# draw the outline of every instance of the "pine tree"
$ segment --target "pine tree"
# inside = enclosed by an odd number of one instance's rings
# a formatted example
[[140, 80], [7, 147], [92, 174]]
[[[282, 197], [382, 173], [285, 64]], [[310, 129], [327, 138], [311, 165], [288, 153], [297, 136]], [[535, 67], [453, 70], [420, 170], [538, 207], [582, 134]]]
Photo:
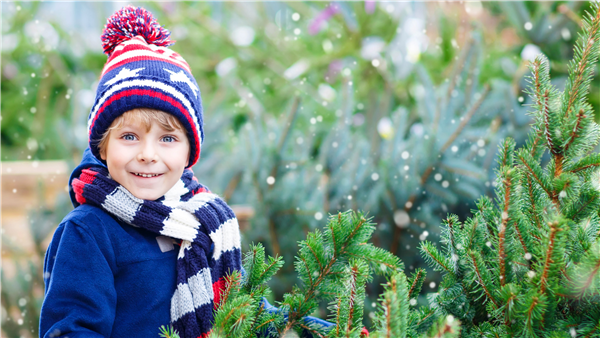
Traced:
[[[267, 312], [262, 299], [270, 290], [265, 284], [283, 264], [282, 259], [270, 257], [265, 261], [265, 251], [261, 244], [253, 245], [245, 256], [243, 264], [247, 276], [236, 273], [229, 276], [219, 309], [216, 313], [212, 337], [255, 337], [259, 334], [277, 337], [291, 330], [309, 332], [318, 337], [335, 337], [342, 336], [341, 331], [348, 336], [357, 337], [363, 327], [362, 322], [365, 283], [369, 280], [372, 273], [387, 275], [401, 270], [403, 266], [396, 256], [367, 242], [375, 228], [362, 214], [349, 211], [331, 217], [324, 231], [316, 230], [308, 234], [306, 240], [300, 242], [300, 247], [295, 264], [302, 285], [294, 287], [292, 292], [285, 294], [278, 310]], [[332, 301], [330, 308], [334, 314], [333, 319], [337, 324], [334, 331], [306, 319], [318, 306], [319, 302], [324, 300]], [[350, 290], [340, 295], [340, 290]]]
[[515, 149], [515, 142], [509, 138], [500, 146], [496, 184], [496, 200], [481, 197], [472, 217], [462, 223], [454, 214], [449, 216], [445, 223], [442, 252], [429, 242], [422, 243], [421, 252], [433, 268], [445, 274], [438, 293], [430, 295], [429, 299], [437, 314], [451, 314], [462, 322], [463, 336], [560, 337], [597, 337], [600, 333], [600, 174], [600, 154], [593, 152], [600, 139], [600, 130], [594, 119], [592, 108], [586, 101], [594, 66], [600, 52], [600, 4], [593, 2], [593, 14], [584, 18], [584, 29], [575, 47], [574, 59], [569, 65], [569, 78], [562, 93], [550, 83], [548, 59], [540, 55], [531, 65], [530, 87], [528, 93], [535, 103], [531, 105], [534, 121], [528, 142], [519, 149]]
[[[441, 250], [429, 242], [422, 243], [421, 252], [435, 270], [442, 271], [444, 277], [437, 293], [429, 295], [430, 308], [411, 309], [411, 297], [418, 293], [425, 277], [420, 269], [408, 279], [389, 254], [366, 243], [374, 229], [362, 216], [345, 213], [331, 219], [324, 232], [309, 233], [306, 241], [301, 242], [296, 267], [304, 286], [286, 294], [278, 312], [285, 317], [278, 322], [268, 318], [276, 335], [294, 329], [306, 329], [320, 337], [359, 337], [364, 302], [364, 286], [373, 272], [387, 272], [388, 281], [380, 298], [373, 337], [595, 337], [600, 334], [600, 154], [592, 152], [600, 140], [600, 129], [594, 121], [592, 107], [585, 101], [595, 63], [600, 52], [600, 4], [596, 1], [592, 7], [595, 12], [584, 20], [584, 30], [575, 48], [575, 56], [570, 65], [570, 76], [562, 94], [550, 83], [548, 62], [542, 55], [532, 62], [529, 93], [534, 101], [532, 114], [535, 120], [527, 144], [518, 150], [513, 139], [508, 138], [501, 143], [498, 159], [495, 200], [485, 197], [480, 198], [472, 217], [461, 223], [456, 215], [450, 215], [445, 222]], [[318, 298], [330, 299], [335, 295], [330, 307], [334, 326], [326, 331], [303, 323], [302, 318], [314, 309]], [[238, 315], [234, 320], [254, 323], [262, 307], [255, 298], [247, 303], [247, 318]], [[267, 271], [270, 264], [247, 266], [251, 277], [257, 268]], [[388, 263], [377, 269], [377, 263], [385, 259]], [[253, 299], [246, 294], [235, 299]], [[216, 327], [224, 328], [222, 321], [217, 320]], [[254, 333], [248, 330], [246, 336], [255, 337]], [[225, 305], [219, 312], [231, 310]], [[240, 292], [244, 287], [238, 287], [232, 292]]]

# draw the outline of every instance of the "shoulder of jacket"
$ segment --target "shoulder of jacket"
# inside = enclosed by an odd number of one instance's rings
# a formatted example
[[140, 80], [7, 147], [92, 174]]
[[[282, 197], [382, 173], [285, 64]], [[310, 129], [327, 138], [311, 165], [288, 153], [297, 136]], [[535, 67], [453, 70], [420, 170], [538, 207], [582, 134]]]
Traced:
[[84, 204], [77, 207], [64, 217], [61, 223], [62, 227], [72, 223], [74, 226], [78, 226], [84, 229], [89, 233], [94, 233], [100, 230], [104, 230], [112, 225], [118, 226], [116, 219], [102, 209], [91, 205]]

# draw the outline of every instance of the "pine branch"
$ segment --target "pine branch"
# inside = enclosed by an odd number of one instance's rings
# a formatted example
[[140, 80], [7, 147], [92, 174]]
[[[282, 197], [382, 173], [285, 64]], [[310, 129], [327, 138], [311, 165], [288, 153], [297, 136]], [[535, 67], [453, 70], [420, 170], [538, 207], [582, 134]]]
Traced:
[[[598, 43], [600, 23], [600, 14], [598, 2], [592, 2], [592, 10], [595, 11], [595, 17], [590, 16], [590, 20], [584, 20], [584, 34], [581, 40], [579, 40], [575, 49], [576, 51], [574, 60], [569, 64], [569, 80], [567, 86], [569, 90], [565, 90], [564, 97], [569, 100], [564, 111], [564, 115], [568, 116], [574, 104], [580, 100], [588, 92], [589, 84], [586, 85], [593, 73], [593, 68], [589, 65], [595, 62], [598, 57]], [[582, 53], [580, 50], [581, 46], [585, 48]]]
[[448, 338], [459, 337], [460, 333], [460, 321], [453, 316], [449, 315], [444, 318], [441, 318], [436, 324], [430, 331], [427, 336], [433, 338]]
[[171, 325], [167, 325], [165, 328], [165, 326], [161, 326], [159, 329], [160, 333], [159, 334], [160, 337], [167, 338], [180, 338], [178, 331], [174, 329]]
[[580, 109], [578, 114], [577, 115], [577, 119], [575, 125], [575, 126], [572, 131], [567, 143], [564, 147], [564, 151], [566, 154], [568, 150], [571, 145], [572, 145], [576, 138], [580, 137], [579, 133], [582, 131], [582, 120], [587, 117], [584, 113], [583, 109]]
[[595, 168], [600, 166], [600, 154], [596, 153], [587, 156], [581, 159], [577, 162], [573, 164], [568, 166], [568, 171], [573, 173], [577, 173], [583, 171], [585, 172], [586, 170]]
[[444, 153], [452, 144], [455, 140], [461, 133], [464, 128], [484, 101], [490, 90], [490, 86], [486, 84], [484, 87], [484, 90], [480, 97], [473, 105], [465, 115], [458, 127], [440, 149], [440, 153]]
[[378, 337], [394, 338], [397, 337], [406, 337], [408, 329], [409, 305], [409, 300], [408, 285], [406, 277], [403, 272], [398, 272], [390, 277], [388, 281], [384, 286], [384, 291], [380, 297], [378, 310], [375, 319], [377, 331], [373, 333]]
[[502, 215], [502, 220], [499, 231], [498, 235], [499, 239], [499, 254], [500, 274], [500, 278], [501, 286], [504, 286], [506, 282], [506, 267], [505, 240], [506, 227], [509, 220], [509, 216], [508, 212], [510, 199], [511, 187], [511, 176], [508, 171], [506, 177], [504, 181], [505, 190], [504, 195], [504, 207]]
[[434, 266], [434, 270], [439, 271], [443, 270], [454, 275], [454, 273], [450, 267], [448, 266], [448, 262], [443, 262], [444, 258], [430, 242], [426, 241], [421, 245], [420, 249], [425, 259], [435, 263], [435, 266], [440, 267], [436, 269]]
[[497, 302], [494, 297], [493, 297], [482, 276], [482, 272], [479, 265], [479, 261], [482, 259], [478, 259], [474, 256], [478, 255], [477, 253], [471, 250], [469, 250], [468, 256], [470, 257], [476, 274], [479, 285], [482, 287], [487, 297], [490, 301], [492, 301], [496, 308], [498, 308], [499, 307]]
[[548, 147], [551, 152], [555, 158], [561, 155], [561, 152], [556, 141], [552, 139], [556, 133], [554, 129], [554, 123], [551, 123], [550, 119], [551, 119], [550, 113], [549, 102], [549, 92], [550, 91], [546, 90], [542, 97], [542, 104], [541, 108], [542, 110], [542, 114], [544, 118], [545, 130], [545, 135]]
[[218, 307], [219, 308], [224, 304], [226, 303], [231, 293], [239, 287], [241, 280], [242, 277], [240, 272], [238, 271], [234, 271], [231, 275], [227, 275], [225, 278], [225, 287], [223, 290]]
[[[316, 305], [315, 300], [319, 297], [327, 297], [336, 293], [341, 278], [346, 276], [343, 269], [344, 263], [353, 256], [359, 256], [371, 265], [390, 267], [390, 273], [401, 267], [398, 258], [386, 251], [372, 246], [366, 242], [374, 230], [374, 226], [361, 215], [350, 212], [338, 213], [337, 217], [331, 217], [325, 231], [325, 241], [323, 242], [318, 231], [313, 235], [309, 235], [306, 241], [300, 242], [300, 252], [295, 264], [300, 277], [305, 282], [306, 290], [296, 290], [294, 295], [288, 295], [283, 304], [290, 309], [287, 323], [281, 333], [286, 332], [299, 323], [300, 319], [306, 315]], [[362, 316], [362, 306], [359, 302], [353, 301], [354, 306], [359, 306]], [[353, 313], [352, 318], [359, 318], [359, 314]], [[368, 272], [360, 275], [368, 276]]]
[[527, 170], [528, 172], [546, 193], [550, 199], [554, 199], [555, 197], [550, 185], [542, 175], [542, 170], [540, 166], [524, 149], [520, 149], [517, 153], [517, 156]]
[[[536, 225], [539, 230], [541, 227], [541, 222], [539, 218], [539, 214], [538, 212], [539, 208], [537, 208], [536, 204], [535, 204], [537, 200], [536, 196], [534, 194], [534, 188], [533, 183], [531, 179], [531, 176], [527, 175], [524, 176], [528, 179], [527, 180], [528, 196], [531, 202], [531, 215], [532, 215]], [[519, 234], [520, 238], [522, 239], [521, 235]]]
[[414, 294], [418, 294], [425, 279], [425, 270], [421, 268], [420, 268], [415, 271], [415, 272], [412, 277], [411, 276], [412, 282], [409, 284], [411, 285], [408, 294], [408, 298], [410, 299], [413, 295]]
[[530, 251], [527, 247], [524, 240], [520, 230], [517, 224], [517, 222], [514, 223], [514, 224], [516, 232], [517, 232], [519, 240], [522, 246], [525, 253], [531, 252]]
[[554, 252], [555, 246], [556, 235], [558, 231], [562, 231], [562, 229], [558, 228], [558, 222], [554, 222], [550, 224], [549, 223], [550, 227], [549, 244], [545, 254], [545, 259], [542, 271], [540, 282], [540, 293], [544, 294], [548, 285], [547, 284], [548, 275], [550, 268], [550, 264], [553, 263], [552, 256]]

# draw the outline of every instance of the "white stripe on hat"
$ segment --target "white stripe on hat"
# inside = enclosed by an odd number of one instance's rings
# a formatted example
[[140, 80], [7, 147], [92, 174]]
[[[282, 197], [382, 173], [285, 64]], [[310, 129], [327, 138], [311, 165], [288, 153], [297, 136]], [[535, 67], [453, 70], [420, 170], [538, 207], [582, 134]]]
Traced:
[[106, 63], [102, 71], [101, 76], [104, 76], [105, 72], [113, 66], [119, 63], [128, 59], [133, 59], [130, 61], [134, 62], [133, 58], [144, 56], [152, 57], [161, 59], [172, 62], [176, 64], [187, 71], [191, 74], [191, 70], [185, 61], [180, 57], [171, 57], [172, 54], [174, 54], [170, 49], [166, 48], [160, 48], [164, 53], [162, 54], [152, 50], [148, 50], [148, 47], [155, 45], [150, 45], [142, 43], [138, 41], [133, 40], [129, 40], [130, 43], [125, 42], [118, 46], [123, 45], [124, 48], [127, 45], [139, 45], [140, 48], [124, 52], [124, 53], [120, 55], [113, 58], [109, 59], [110, 61]]
[[241, 242], [238, 222], [236, 218], [232, 218], [227, 221], [221, 225], [218, 229], [210, 234], [209, 235], [212, 240], [214, 244], [213, 259], [218, 260], [223, 252], [229, 251], [235, 249], [241, 249]]
[[133, 45], [139, 45], [146, 48], [150, 48], [154, 52], [161, 51], [163, 56], [167, 56], [171, 58], [175, 58], [177, 60], [186, 64], [186, 69], [191, 73], [189, 66], [185, 60], [179, 54], [167, 47], [154, 45], [155, 44], [148, 44], [142, 36], [137, 36], [129, 40], [123, 42], [116, 47], [110, 55], [115, 55], [122, 51], [126, 46]]
[[108, 99], [117, 91], [134, 87], [148, 87], [164, 91], [181, 101], [194, 122], [195, 128], [201, 144], [203, 140], [203, 136], [200, 131], [200, 125], [194, 109], [183, 93], [182, 93], [174, 87], [158, 81], [141, 79], [133, 79], [128, 81], [125, 81], [114, 86], [104, 93], [93, 108], [89, 116], [88, 123], [88, 132], [90, 131], [92, 122], [93, 122], [99, 109], [107, 99]]
[[210, 303], [214, 297], [212, 285], [212, 277], [209, 268], [204, 268], [195, 275], [190, 277], [185, 284], [181, 283], [178, 285], [171, 300], [171, 321], [176, 321], [186, 314], [191, 312], [203, 305]]
[[120, 184], [113, 192], [108, 195], [102, 205], [103, 208], [126, 222], [131, 223], [133, 220], [137, 212], [143, 203], [143, 200], [136, 197], [123, 187]]

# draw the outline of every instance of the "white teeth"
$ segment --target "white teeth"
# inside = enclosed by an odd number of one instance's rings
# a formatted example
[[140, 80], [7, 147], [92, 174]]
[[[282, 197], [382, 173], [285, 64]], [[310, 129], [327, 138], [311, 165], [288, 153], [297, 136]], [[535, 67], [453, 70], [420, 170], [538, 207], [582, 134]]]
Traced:
[[150, 177], [154, 177], [160, 175], [158, 174], [148, 174], [134, 173], [135, 175], [147, 178]]

